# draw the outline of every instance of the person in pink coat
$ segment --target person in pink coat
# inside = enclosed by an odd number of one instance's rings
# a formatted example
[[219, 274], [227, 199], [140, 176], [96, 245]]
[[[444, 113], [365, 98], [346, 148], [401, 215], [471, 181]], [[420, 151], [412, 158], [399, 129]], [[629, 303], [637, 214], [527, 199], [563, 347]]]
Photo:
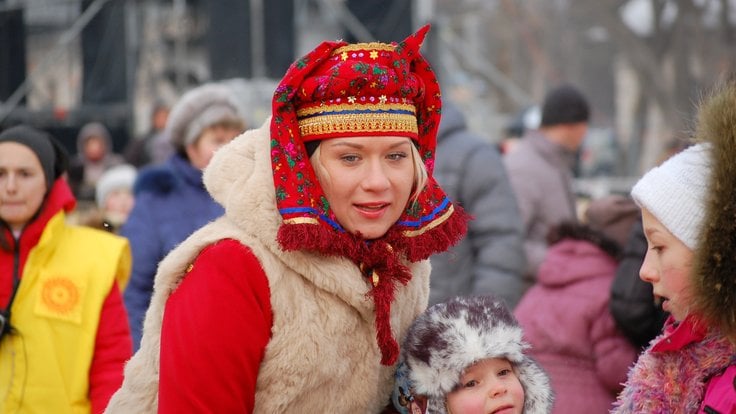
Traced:
[[532, 345], [530, 353], [550, 376], [555, 398], [553, 413], [607, 413], [621, 390], [629, 368], [636, 361], [637, 351], [617, 328], [609, 309], [610, 289], [616, 270], [618, 253], [627, 233], [638, 214], [638, 209], [630, 198], [622, 196], [609, 196], [592, 201], [586, 213], [586, 224], [564, 222], [550, 232], [550, 248], [538, 271], [536, 284], [526, 293], [514, 311], [527, 341]]

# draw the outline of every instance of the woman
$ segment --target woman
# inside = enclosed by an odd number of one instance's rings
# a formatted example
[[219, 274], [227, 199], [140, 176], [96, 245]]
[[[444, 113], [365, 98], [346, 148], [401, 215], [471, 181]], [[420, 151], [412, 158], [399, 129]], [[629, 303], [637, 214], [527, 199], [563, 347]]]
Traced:
[[51, 137], [30, 127], [17, 126], [0, 133], [0, 308], [3, 326], [0, 342], [0, 413], [33, 412], [78, 413], [101, 413], [113, 393], [121, 385], [124, 362], [130, 357], [132, 349], [125, 311], [120, 293], [130, 273], [130, 254], [126, 239], [89, 228], [69, 226], [65, 222], [66, 214], [74, 208], [75, 200], [65, 179], [61, 177], [67, 165], [64, 153]]
[[128, 365], [122, 389], [115, 395], [107, 412], [304, 412], [379, 412], [389, 403], [398, 343], [414, 317], [425, 308], [428, 300], [429, 255], [445, 250], [465, 233], [466, 215], [449, 202], [431, 175], [440, 106], [438, 82], [418, 50], [428, 27], [399, 44], [326, 42], [292, 65], [274, 94], [272, 118], [259, 129], [247, 132], [216, 153], [205, 173], [205, 184], [215, 199], [225, 206], [226, 215], [196, 232], [160, 263], [151, 305], [146, 316], [141, 348]]
[[245, 122], [231, 91], [221, 84], [209, 83], [192, 89], [185, 93], [173, 107], [166, 126], [169, 139], [175, 150], [165, 163], [144, 168], [137, 177], [134, 187], [135, 203], [119, 233], [130, 241], [133, 258], [133, 266], [130, 283], [124, 294], [124, 300], [128, 313], [134, 348], [139, 348], [144, 316], [150, 302], [157, 265], [172, 249], [199, 228], [222, 214], [224, 210], [212, 198], [202, 184], [202, 170], [206, 167], [216, 150], [230, 141], [244, 130]]

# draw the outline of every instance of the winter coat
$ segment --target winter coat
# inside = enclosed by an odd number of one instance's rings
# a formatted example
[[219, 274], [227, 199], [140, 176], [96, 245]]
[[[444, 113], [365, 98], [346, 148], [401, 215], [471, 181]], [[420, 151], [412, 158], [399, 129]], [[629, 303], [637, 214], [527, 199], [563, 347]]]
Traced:
[[629, 368], [636, 359], [637, 351], [616, 327], [608, 308], [611, 284], [616, 267], [616, 261], [592, 243], [580, 240], [564, 239], [552, 246], [539, 270], [537, 283], [525, 294], [514, 312], [523, 330], [525, 339], [532, 345], [530, 353], [550, 376], [555, 397], [554, 413], [606, 413], [610, 408], [625, 379]]
[[716, 329], [709, 329], [692, 314], [678, 325], [671, 316], [666, 322], [663, 334], [654, 340], [651, 345], [641, 356], [629, 374], [625, 389], [621, 394], [612, 413], [617, 414], [640, 413], [703, 414], [723, 414], [736, 412], [736, 346], [726, 338]]
[[120, 291], [124, 287], [130, 272], [130, 251], [124, 238], [88, 228], [67, 225], [65, 212], [74, 208], [74, 199], [66, 182], [60, 178], [55, 182], [38, 216], [25, 227], [16, 240], [4, 224], [0, 224], [1, 235], [10, 239], [11, 252], [0, 248], [0, 309], [5, 309], [11, 296], [14, 274], [19, 278], [20, 284], [11, 308], [10, 322], [13, 330], [0, 340], [0, 413], [100, 413], [122, 382], [123, 364], [131, 355], [131, 341]]
[[616, 271], [616, 275], [611, 287], [610, 311], [619, 328], [631, 340], [633, 344], [641, 349], [645, 348], [653, 338], [659, 335], [666, 319], [668, 314], [659, 305], [655, 304], [652, 285], [642, 280], [638, 275], [647, 250], [647, 242], [642, 226], [641, 217], [633, 227]]
[[[374, 304], [369, 296], [370, 284], [353, 262], [342, 257], [317, 254], [306, 251], [284, 251], [275, 238], [282, 219], [276, 207], [272, 168], [270, 157], [269, 119], [260, 129], [248, 131], [218, 151], [206, 170], [205, 181], [209, 190], [225, 207], [226, 215], [201, 228], [168, 255], [159, 266], [151, 305], [146, 317], [141, 348], [126, 367], [125, 382], [108, 407], [108, 413], [157, 412], [191, 412], [208, 409], [215, 403], [215, 412], [336, 412], [377, 413], [389, 403], [393, 382], [393, 366], [381, 366], [381, 353], [376, 343]], [[399, 286], [391, 310], [391, 325], [397, 338], [403, 337], [411, 321], [426, 307], [429, 289], [429, 261], [407, 263], [413, 275], [408, 284]], [[197, 334], [195, 345], [182, 339]]]
[[522, 277], [526, 267], [523, 246], [523, 226], [517, 203], [500, 155], [494, 147], [468, 131], [462, 113], [452, 103], [444, 103], [438, 135], [438, 143], [434, 173], [435, 177], [451, 199], [459, 204], [475, 218], [469, 222], [468, 236], [448, 251], [431, 257], [432, 269], [430, 299], [431, 304], [441, 302], [454, 296], [477, 294], [491, 294], [504, 300], [513, 309], [528, 286]]
[[547, 247], [546, 239], [550, 228], [563, 222], [576, 220], [576, 208], [572, 184], [572, 172], [575, 162], [575, 154], [548, 140], [538, 131], [530, 131], [513, 150], [504, 156], [504, 161], [513, 190], [521, 212], [525, 234], [524, 248], [527, 260], [527, 277], [533, 280], [534, 276], [546, 253]]
[[121, 227], [120, 234], [129, 238], [133, 257], [133, 268], [129, 285], [124, 294], [125, 304], [128, 310], [128, 315], [135, 350], [139, 346], [143, 319], [150, 300], [157, 266], [161, 259], [194, 231], [223, 213], [222, 207], [214, 201], [202, 183], [202, 172], [194, 167], [180, 155], [174, 155], [165, 164], [144, 169], [139, 173], [134, 190], [136, 202], [125, 224]]

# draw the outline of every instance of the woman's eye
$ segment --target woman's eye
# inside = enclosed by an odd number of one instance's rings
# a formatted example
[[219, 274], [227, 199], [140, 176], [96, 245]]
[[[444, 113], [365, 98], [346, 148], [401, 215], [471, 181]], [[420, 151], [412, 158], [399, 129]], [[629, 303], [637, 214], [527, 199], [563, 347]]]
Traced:
[[351, 163], [355, 162], [358, 160], [358, 156], [356, 155], [345, 155], [341, 157], [341, 160]]
[[388, 158], [392, 160], [398, 160], [402, 159], [407, 158], [407, 154], [402, 152], [398, 153], [392, 153], [388, 155]]

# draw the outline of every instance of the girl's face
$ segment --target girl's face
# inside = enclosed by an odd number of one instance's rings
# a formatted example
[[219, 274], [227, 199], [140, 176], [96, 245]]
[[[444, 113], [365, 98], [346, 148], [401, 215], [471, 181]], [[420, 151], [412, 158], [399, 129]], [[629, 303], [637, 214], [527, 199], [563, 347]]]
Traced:
[[455, 414], [522, 414], [524, 406], [524, 390], [510, 362], [504, 358], [489, 358], [478, 362], [467, 369], [460, 378], [460, 386], [447, 395], [447, 405], [448, 413]]
[[644, 281], [652, 284], [655, 301], [662, 301], [662, 308], [673, 316], [675, 320], [681, 321], [687, 316], [689, 309], [691, 287], [689, 277], [693, 262], [693, 251], [675, 236], [653, 215], [646, 208], [642, 208], [643, 226], [648, 244], [648, 249], [643, 263], [640, 270], [640, 278]]
[[0, 146], [0, 218], [4, 221], [14, 230], [21, 230], [40, 208], [47, 190], [46, 180], [40, 161], [32, 150], [26, 146], [15, 142], [2, 142]]
[[360, 137], [327, 139], [320, 143], [319, 150], [313, 155], [315, 172], [327, 199], [339, 223], [349, 232], [355, 234], [360, 233], [364, 239], [375, 239], [383, 236], [402, 214], [407, 206], [414, 182], [414, 167], [411, 150], [413, 144], [409, 138], [394, 136], [390, 137]]

